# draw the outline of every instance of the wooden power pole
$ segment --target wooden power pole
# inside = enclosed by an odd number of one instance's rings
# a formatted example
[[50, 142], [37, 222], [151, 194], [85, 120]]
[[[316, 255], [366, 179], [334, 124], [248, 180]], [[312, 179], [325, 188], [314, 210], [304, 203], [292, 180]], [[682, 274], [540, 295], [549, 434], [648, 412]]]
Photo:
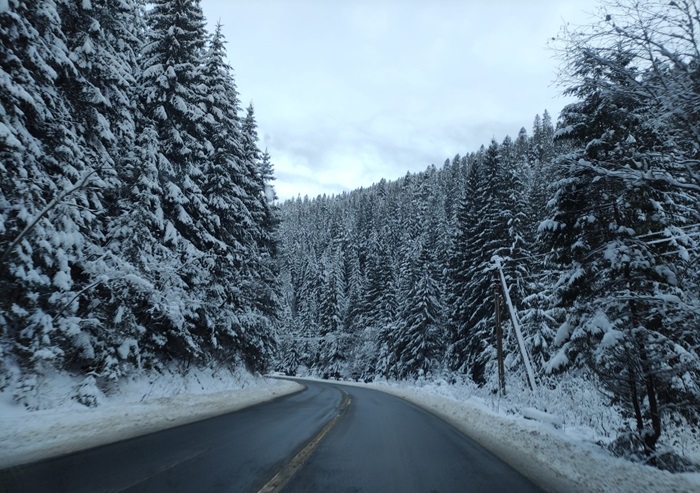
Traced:
[[496, 255], [492, 259], [497, 270], [495, 270], [497, 278], [500, 278], [504, 298], [509, 312], [513, 327], [524, 364], [526, 369], [528, 381], [531, 390], [535, 390], [537, 386], [532, 366], [525, 344], [524, 338], [516, 312], [509, 294], [508, 288], [502, 268], [502, 259]]
[[501, 324], [500, 295], [498, 273], [494, 271], [495, 278], [494, 287], [495, 313], [497, 348], [497, 360], [499, 383], [499, 391], [501, 396], [505, 396], [505, 377], [503, 351], [503, 340]]

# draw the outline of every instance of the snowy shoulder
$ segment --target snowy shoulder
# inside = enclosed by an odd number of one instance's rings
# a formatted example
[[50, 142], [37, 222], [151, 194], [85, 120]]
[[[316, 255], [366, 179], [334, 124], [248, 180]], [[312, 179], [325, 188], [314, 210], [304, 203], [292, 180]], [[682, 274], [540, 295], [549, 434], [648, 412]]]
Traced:
[[117, 395], [105, 398], [98, 407], [89, 408], [68, 401], [51, 408], [38, 411], [29, 411], [13, 402], [11, 396], [0, 394], [0, 469], [57, 456], [141, 435], [231, 412], [301, 390], [304, 386], [290, 381], [257, 377], [224, 385], [207, 385], [200, 375], [191, 375], [190, 381], [134, 381]]
[[449, 389], [428, 389], [405, 384], [373, 383], [366, 386], [401, 397], [433, 413], [448, 422], [545, 490], [555, 492], [561, 491], [625, 493], [644, 491], [669, 491], [688, 493], [700, 491], [700, 473], [674, 474], [611, 456], [599, 447], [578, 437], [575, 432], [568, 433], [565, 425], [556, 416], [529, 408], [523, 409], [521, 417], [495, 412], [481, 399], [475, 396], [465, 399], [452, 397]]

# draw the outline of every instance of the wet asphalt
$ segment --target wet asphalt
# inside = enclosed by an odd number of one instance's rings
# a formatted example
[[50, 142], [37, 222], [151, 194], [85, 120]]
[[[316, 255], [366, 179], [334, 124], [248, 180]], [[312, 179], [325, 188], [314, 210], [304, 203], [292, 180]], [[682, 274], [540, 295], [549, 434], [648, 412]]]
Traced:
[[285, 493], [331, 492], [422, 492], [492, 492], [525, 493], [541, 491], [528, 480], [482, 447], [437, 417], [402, 399], [370, 389], [323, 382], [303, 381], [305, 390], [232, 413], [56, 458], [0, 470], [0, 493], [68, 492], [74, 493], [123, 492], [185, 493], [206, 492], [256, 492], [289, 463], [321, 429], [337, 415], [345, 392], [350, 398], [350, 404], [298, 471], [281, 490]]

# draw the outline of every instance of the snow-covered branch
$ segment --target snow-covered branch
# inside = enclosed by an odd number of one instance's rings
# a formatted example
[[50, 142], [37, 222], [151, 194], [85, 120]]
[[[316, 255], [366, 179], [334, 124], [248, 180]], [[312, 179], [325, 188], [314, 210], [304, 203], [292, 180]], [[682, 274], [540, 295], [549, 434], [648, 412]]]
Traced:
[[12, 252], [31, 232], [42, 218], [46, 216], [50, 211], [59, 205], [66, 198], [77, 191], [85, 188], [91, 178], [96, 172], [96, 170], [92, 170], [82, 176], [77, 184], [65, 190], [51, 200], [37, 216], [25, 226], [25, 227], [7, 248], [0, 258], [0, 266], [4, 263]]
[[700, 185], [698, 184], [683, 182], [673, 177], [667, 172], [660, 170], [635, 170], [631, 168], [611, 169], [593, 164], [589, 161], [581, 159], [575, 165], [593, 171], [598, 174], [616, 178], [626, 181], [639, 181], [643, 180], [664, 183], [673, 187], [700, 192]]

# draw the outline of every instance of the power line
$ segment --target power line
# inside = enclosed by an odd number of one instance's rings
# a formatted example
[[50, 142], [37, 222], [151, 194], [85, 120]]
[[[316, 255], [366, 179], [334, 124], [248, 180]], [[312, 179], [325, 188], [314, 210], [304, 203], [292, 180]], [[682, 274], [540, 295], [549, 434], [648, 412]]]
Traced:
[[[636, 238], [643, 238], [660, 234], [664, 233], [668, 231], [668, 228], [663, 228], [665, 229], [655, 232], [653, 232], [640, 235], [637, 235]], [[674, 228], [679, 229], [685, 229], [699, 227], [700, 223], [696, 223], [696, 224], [687, 225], [683, 226], [674, 226]]]
[[660, 256], [665, 256], [674, 255], [678, 254], [679, 255], [683, 253], [694, 252], [700, 251], [700, 246], [696, 247], [692, 247], [682, 250], [673, 251], [669, 252], [665, 252], [658, 255]]
[[[685, 233], [685, 236], [674, 236], [643, 242], [642, 243], [646, 245], [658, 244], [681, 239], [685, 237], [689, 237], [700, 236], [700, 231]], [[502, 256], [504, 262], [509, 261], [517, 261], [534, 259], [546, 256], [555, 253], [557, 253], [552, 251], [529, 255], [518, 257], [514, 257]], [[663, 232], [658, 232], [654, 233], [650, 233], [636, 236], [631, 236], [625, 239], [638, 239], [661, 233]], [[679, 227], [677, 229], [685, 229], [700, 226], [700, 223], [696, 224]], [[586, 255], [589, 255], [604, 248], [606, 245], [601, 245], [590, 252]], [[625, 238], [620, 239], [624, 240]]]
[[[689, 233], [685, 233], [685, 235], [683, 236], [673, 236], [666, 238], [659, 239], [648, 241], [643, 243], [647, 245], [662, 243], [676, 240], [681, 239], [685, 237], [690, 237], [700, 235], [700, 232], [691, 232]], [[640, 237], [635, 237], [638, 238]]]
[[[677, 250], [660, 253], [652, 256], [662, 256], [681, 255], [685, 253], [697, 252], [700, 251], [700, 246], [696, 246], [694, 247], [689, 247], [682, 250]], [[536, 274], [530, 274], [523, 276], [513, 275], [509, 277], [515, 280], [537, 279], [553, 275], [553, 271]], [[548, 252], [527, 257], [509, 258], [511, 257], [502, 257], [502, 261], [504, 265], [508, 261], [528, 260], [532, 258], [542, 257], [542, 256], [550, 254], [554, 252]], [[603, 245], [586, 254], [588, 255], [594, 253], [603, 249]], [[663, 241], [670, 241], [677, 238], [670, 238]], [[653, 243], [661, 243], [661, 240], [657, 240]], [[696, 234], [700, 235], [700, 231]], [[651, 242], [643, 244], [650, 244]]]

